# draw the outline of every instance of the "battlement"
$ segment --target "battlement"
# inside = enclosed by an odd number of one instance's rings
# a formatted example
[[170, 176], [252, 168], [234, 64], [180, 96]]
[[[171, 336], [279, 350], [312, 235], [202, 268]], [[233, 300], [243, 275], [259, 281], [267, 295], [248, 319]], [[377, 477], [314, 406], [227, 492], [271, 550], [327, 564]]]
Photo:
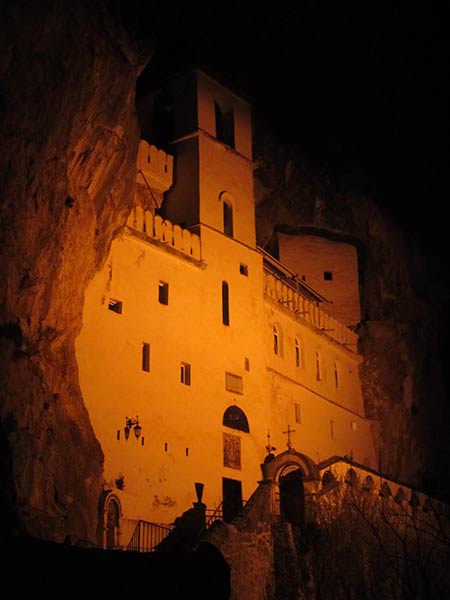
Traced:
[[173, 180], [173, 157], [155, 146], [150, 144], [144, 140], [140, 140], [139, 145], [137, 161], [137, 182], [162, 192], [166, 191], [172, 186]]
[[283, 307], [309, 323], [339, 343], [344, 345], [350, 350], [356, 353], [357, 349], [358, 336], [350, 329], [338, 321], [323, 310], [316, 303], [300, 293], [267, 268], [264, 268], [264, 295], [283, 306]]
[[155, 240], [163, 244], [196, 260], [201, 261], [201, 242], [199, 236], [165, 219], [158, 215], [154, 215], [151, 211], [145, 210], [139, 206], [135, 206], [130, 212], [127, 222], [127, 225], [132, 234], [136, 232], [151, 240]]

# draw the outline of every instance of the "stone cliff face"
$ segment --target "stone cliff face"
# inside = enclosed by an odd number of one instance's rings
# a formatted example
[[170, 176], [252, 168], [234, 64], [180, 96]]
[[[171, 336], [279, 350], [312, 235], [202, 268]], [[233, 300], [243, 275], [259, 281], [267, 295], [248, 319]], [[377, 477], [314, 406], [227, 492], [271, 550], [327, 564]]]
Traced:
[[0, 134], [3, 146], [0, 156], [2, 178], [0, 201], [1, 278], [0, 299], [0, 375], [1, 455], [2, 507], [10, 517], [5, 528], [15, 528], [45, 539], [60, 541], [69, 533], [73, 538], [94, 540], [103, 458], [80, 393], [73, 343], [81, 326], [83, 295], [88, 282], [106, 257], [115, 231], [124, 223], [132, 200], [139, 134], [134, 107], [134, 91], [137, 78], [151, 51], [129, 34], [120, 15], [110, 12], [102, 2], [62, 3], [50, 0], [42, 2], [2, 3], [1, 118]]
[[[79, 388], [74, 342], [81, 326], [84, 288], [106, 258], [114, 234], [124, 223], [132, 201], [139, 134], [134, 107], [134, 92], [137, 78], [151, 51], [135, 33], [140, 14], [117, 15], [106, 8], [122, 3], [90, 2], [63, 3], [47, 0], [36, 2], [3, 2], [1, 22], [0, 134], [3, 146], [0, 156], [0, 239], [2, 258], [0, 265], [0, 457], [2, 525], [8, 533], [16, 529], [44, 539], [62, 541], [68, 533], [74, 540], [95, 540], [97, 505], [102, 485], [103, 455], [92, 429]], [[325, 179], [310, 177], [286, 147], [259, 144], [257, 155], [260, 165], [257, 174], [259, 244], [264, 246], [274, 227], [318, 229], [357, 243], [361, 259], [363, 319], [360, 325], [361, 350], [365, 358], [362, 373], [368, 417], [380, 420], [380, 428], [376, 431], [381, 469], [391, 476], [422, 484], [433, 462], [431, 427], [440, 425], [442, 390], [429, 382], [441, 380], [434, 361], [438, 315], [430, 312], [424, 262], [375, 204], [363, 197], [341, 192], [328, 193]], [[432, 392], [435, 404], [427, 402]]]
[[403, 480], [414, 486], [432, 485], [432, 480], [446, 475], [438, 469], [444, 448], [433, 441], [445, 438], [444, 397], [438, 335], [445, 323], [439, 319], [445, 314], [445, 296], [436, 297], [439, 282], [433, 282], [429, 259], [409, 231], [404, 229], [359, 186], [344, 186], [335, 174], [307, 163], [294, 148], [276, 145], [273, 135], [260, 135], [255, 154], [258, 165], [256, 177], [258, 244], [264, 247], [269, 241], [273, 228], [292, 233], [300, 231], [314, 232], [354, 243], [358, 249], [360, 266], [362, 318], [358, 328], [361, 352], [364, 357], [361, 372], [367, 417], [374, 419], [374, 433], [381, 471], [393, 478]]

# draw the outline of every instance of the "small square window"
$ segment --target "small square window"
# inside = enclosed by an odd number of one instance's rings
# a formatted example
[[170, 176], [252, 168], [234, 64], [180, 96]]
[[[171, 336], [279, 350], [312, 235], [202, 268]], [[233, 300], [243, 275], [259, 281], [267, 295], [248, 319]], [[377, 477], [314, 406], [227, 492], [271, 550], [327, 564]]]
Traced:
[[164, 305], [168, 305], [168, 300], [169, 284], [165, 282], [161, 281], [159, 282], [158, 293], [158, 302]]
[[118, 314], [122, 314], [122, 302], [118, 300], [110, 298], [108, 304], [108, 308], [109, 310]]
[[333, 273], [330, 271], [324, 271], [324, 280], [330, 281], [333, 280]]
[[189, 386], [191, 385], [191, 367], [190, 363], [182, 362], [180, 368], [180, 380], [182, 384]]
[[239, 270], [241, 275], [248, 276], [248, 266], [246, 264], [242, 263], [240, 263], [240, 268]]

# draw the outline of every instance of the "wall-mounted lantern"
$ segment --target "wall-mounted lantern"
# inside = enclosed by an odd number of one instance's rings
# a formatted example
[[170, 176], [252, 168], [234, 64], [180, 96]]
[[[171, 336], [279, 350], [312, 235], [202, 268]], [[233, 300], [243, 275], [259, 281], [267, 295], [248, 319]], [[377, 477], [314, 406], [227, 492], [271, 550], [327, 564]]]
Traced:
[[131, 430], [133, 429], [136, 439], [140, 437], [142, 429], [142, 427], [140, 426], [138, 417], [136, 415], [136, 418], [131, 418], [125, 417], [126, 424], [124, 428], [125, 439], [128, 440], [130, 433]]

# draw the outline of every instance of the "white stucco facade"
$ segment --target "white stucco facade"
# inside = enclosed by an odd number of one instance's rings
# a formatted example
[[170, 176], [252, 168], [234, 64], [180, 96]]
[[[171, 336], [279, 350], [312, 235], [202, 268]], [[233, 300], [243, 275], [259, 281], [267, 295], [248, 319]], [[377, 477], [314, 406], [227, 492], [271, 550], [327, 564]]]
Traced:
[[[291, 445], [317, 462], [347, 454], [368, 467], [376, 467], [369, 423], [364, 414], [355, 334], [280, 278], [256, 243], [251, 152], [251, 118], [249, 105], [199, 70], [169, 84], [174, 106], [180, 106], [183, 93], [189, 110], [183, 112], [182, 136], [168, 147], [173, 156], [173, 184], [165, 193], [161, 217], [138, 206], [134, 208], [122, 233], [114, 240], [105, 267], [92, 281], [86, 293], [82, 330], [77, 341], [77, 354], [83, 398], [105, 457], [105, 489], [113, 489], [120, 500], [123, 519], [131, 523], [139, 519], [169, 524], [195, 501], [194, 482], [204, 483], [203, 501], [211, 509], [223, 502], [224, 478], [238, 483], [244, 500], [253, 493], [260, 478], [268, 440], [280, 451], [286, 449], [286, 428], [291, 427]], [[214, 102], [232, 111], [234, 128], [234, 148], [216, 139]], [[138, 419], [142, 429], [139, 438], [124, 436], [125, 418]], [[167, 164], [161, 154], [152, 151], [158, 170]], [[233, 419], [244, 413], [249, 431], [239, 422], [233, 427]], [[223, 423], [228, 408], [237, 406], [243, 413], [231, 411]], [[146, 157], [151, 152], [144, 148], [139, 155]], [[355, 285], [353, 302], [359, 302]], [[352, 256], [350, 270], [356, 267]]]

